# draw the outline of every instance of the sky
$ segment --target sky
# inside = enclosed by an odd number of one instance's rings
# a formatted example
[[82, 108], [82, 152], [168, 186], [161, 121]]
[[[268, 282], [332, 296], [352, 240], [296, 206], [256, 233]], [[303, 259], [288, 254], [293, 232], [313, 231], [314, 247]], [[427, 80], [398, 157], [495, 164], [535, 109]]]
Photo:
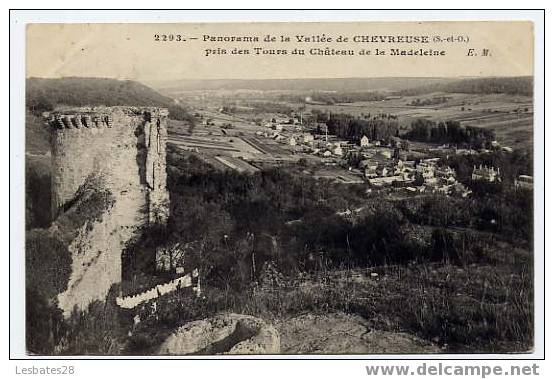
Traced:
[[[380, 77], [520, 76], [533, 74], [533, 26], [531, 22], [497, 22], [423, 22], [293, 23], [248, 23], [114, 24], [31, 24], [27, 26], [26, 77], [102, 77], [148, 81], [168, 81], [182, 79], [250, 79]], [[353, 36], [384, 36], [403, 36], [408, 35], [441, 37], [443, 42], [426, 44], [352, 43]], [[375, 47], [387, 51], [393, 48], [446, 50], [446, 56], [420, 57], [374, 56]], [[257, 42], [204, 42], [204, 35], [215, 37], [224, 36], [257, 36], [261, 40]], [[309, 48], [326, 48], [356, 51], [356, 56], [321, 56], [308, 54]], [[332, 37], [332, 42], [295, 43], [296, 35]], [[254, 47], [278, 50], [288, 49], [289, 55], [252, 55]], [[174, 41], [155, 41], [155, 35], [174, 35]], [[226, 49], [227, 54], [206, 56], [206, 49], [215, 50]], [[230, 54], [233, 48], [251, 51], [249, 55]], [[307, 54], [302, 56], [289, 54], [295, 48], [304, 49]], [[268, 35], [277, 37], [277, 42], [263, 42], [263, 38]], [[281, 35], [290, 37], [292, 42], [284, 43], [278, 42]], [[348, 42], [339, 43], [335, 41], [339, 35], [349, 38]], [[361, 49], [373, 52], [369, 55], [358, 55]], [[474, 49], [478, 56], [468, 56], [469, 49]], [[460, 38], [460, 42], [449, 42], [448, 37]], [[175, 41], [177, 34], [187, 41]], [[483, 49], [488, 49], [488, 56], [481, 56]]]

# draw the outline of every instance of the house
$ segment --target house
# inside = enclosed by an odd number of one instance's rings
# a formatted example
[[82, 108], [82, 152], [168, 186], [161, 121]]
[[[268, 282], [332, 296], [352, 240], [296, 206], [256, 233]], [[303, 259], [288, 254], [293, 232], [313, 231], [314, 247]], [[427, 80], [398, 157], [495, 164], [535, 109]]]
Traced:
[[403, 160], [402, 161], [402, 166], [406, 171], [406, 169], [410, 169], [415, 170], [415, 161]]
[[423, 159], [422, 161], [427, 164], [436, 166], [440, 161], [440, 158], [425, 158], [427, 159]]
[[453, 185], [450, 193], [454, 195], [459, 195], [464, 198], [469, 196], [472, 192], [472, 191], [462, 184], [458, 182], [457, 182], [454, 184]]
[[449, 184], [453, 184], [456, 183], [456, 174], [455, 170], [448, 166], [443, 166], [445, 167], [440, 167], [435, 170], [435, 175], [442, 181], [440, 182], [445, 182]]
[[377, 175], [381, 177], [384, 177], [388, 175], [389, 171], [386, 166], [378, 166], [376, 170]]
[[363, 147], [368, 147], [369, 145], [369, 139], [364, 135], [360, 140], [360, 146]]
[[396, 168], [397, 170], [406, 171], [415, 171], [415, 161], [409, 161], [401, 159], [399, 159], [396, 163]]
[[342, 148], [340, 144], [341, 143], [337, 143], [333, 149], [332, 153], [335, 155], [339, 156], [343, 156], [344, 153]]
[[359, 164], [359, 168], [364, 172], [364, 176], [368, 178], [376, 177], [378, 176], [377, 174], [378, 162], [368, 159], [364, 159], [366, 160], [362, 160]]
[[399, 175], [397, 176], [388, 176], [373, 178], [368, 179], [369, 184], [373, 186], [378, 186], [390, 185], [395, 182], [400, 181], [404, 181], [404, 180], [403, 176]]
[[478, 169], [475, 165], [472, 174], [472, 180], [475, 181], [481, 180], [491, 182], [501, 181], [500, 174], [500, 170], [498, 167], [495, 171], [494, 167], [490, 167], [480, 165]]
[[455, 154], [458, 155], [473, 155], [477, 153], [477, 151], [472, 149], [460, 149], [456, 148], [455, 150]]
[[532, 190], [533, 188], [533, 176], [523, 175], [519, 175], [515, 180], [514, 184], [516, 188], [520, 188]]
[[405, 168], [403, 159], [402, 161], [400, 158], [396, 163], [395, 166], [395, 173], [399, 173], [403, 172]]
[[416, 165], [416, 170], [425, 180], [433, 178], [435, 175], [435, 166], [427, 163], [426, 162], [422, 162], [422, 163]]
[[310, 143], [314, 142], [314, 136], [311, 134], [307, 133], [303, 135], [303, 142], [306, 143]]
[[275, 117], [272, 120], [273, 123], [282, 124], [290, 124], [290, 120], [291, 120], [289, 117], [281, 115], [279, 117], [279, 115]]
[[412, 161], [405, 161], [399, 160], [394, 167], [394, 175], [399, 175], [403, 176], [405, 181], [409, 181], [414, 180], [415, 172], [414, 166], [409, 163], [415, 163]]
[[293, 136], [291, 136], [288, 140], [288, 144], [291, 146], [296, 146], [297, 144], [296, 138]]
[[366, 167], [364, 170], [364, 176], [367, 178], [373, 178], [378, 177], [376, 170], [377, 167], [376, 166], [374, 167]]

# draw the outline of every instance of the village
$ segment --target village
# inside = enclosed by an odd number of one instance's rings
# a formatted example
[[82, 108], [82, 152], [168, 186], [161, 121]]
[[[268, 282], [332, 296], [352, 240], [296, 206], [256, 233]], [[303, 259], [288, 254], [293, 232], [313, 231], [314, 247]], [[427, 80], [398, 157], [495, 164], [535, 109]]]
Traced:
[[[275, 113], [269, 115], [261, 121], [254, 122], [232, 115], [223, 107], [215, 111], [199, 111], [194, 115], [202, 125], [196, 128], [192, 136], [179, 135], [175, 137], [170, 136], [169, 142], [179, 148], [193, 152], [209, 163], [217, 167], [249, 173], [256, 172], [267, 166], [297, 163], [310, 167], [304, 171], [317, 179], [328, 179], [338, 183], [366, 185], [367, 191], [407, 196], [421, 194], [438, 193], [450, 196], [468, 197], [473, 192], [458, 180], [456, 170], [442, 163], [448, 156], [485, 154], [495, 150], [510, 154], [513, 150], [508, 146], [502, 146], [496, 141], [492, 141], [488, 147], [477, 150], [452, 144], [434, 145], [411, 141], [395, 136], [385, 139], [370, 139], [366, 134], [356, 140], [342, 139], [330, 133], [326, 124], [305, 116], [299, 111], [291, 115]], [[499, 167], [474, 166], [471, 180], [498, 183], [503, 180]], [[531, 175], [520, 175], [515, 181], [514, 186], [531, 189], [533, 180]]]

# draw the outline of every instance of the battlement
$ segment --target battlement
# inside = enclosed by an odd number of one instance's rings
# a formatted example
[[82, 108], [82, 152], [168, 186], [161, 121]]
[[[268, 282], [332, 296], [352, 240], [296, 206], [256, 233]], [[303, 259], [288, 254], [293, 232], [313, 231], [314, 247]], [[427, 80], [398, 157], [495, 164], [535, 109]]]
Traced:
[[54, 111], [42, 114], [46, 120], [48, 125], [55, 130], [73, 129], [110, 128], [120, 126], [127, 127], [136, 123], [131, 120], [137, 120], [151, 122], [156, 119], [165, 118], [168, 116], [168, 110], [164, 108], [122, 106], [106, 107], [100, 107], [59, 108]]

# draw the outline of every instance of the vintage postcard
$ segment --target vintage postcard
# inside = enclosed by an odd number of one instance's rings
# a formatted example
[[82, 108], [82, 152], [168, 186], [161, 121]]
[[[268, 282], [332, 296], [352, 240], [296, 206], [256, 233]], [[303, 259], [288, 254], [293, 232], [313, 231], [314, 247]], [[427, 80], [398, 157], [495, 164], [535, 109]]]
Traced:
[[535, 136], [544, 129], [536, 121], [534, 84], [535, 26], [532, 21], [482, 21], [142, 23], [31, 23], [26, 26], [25, 119], [25, 352], [31, 356], [333, 355], [532, 354], [537, 347], [535, 266], [543, 254], [535, 250]]

